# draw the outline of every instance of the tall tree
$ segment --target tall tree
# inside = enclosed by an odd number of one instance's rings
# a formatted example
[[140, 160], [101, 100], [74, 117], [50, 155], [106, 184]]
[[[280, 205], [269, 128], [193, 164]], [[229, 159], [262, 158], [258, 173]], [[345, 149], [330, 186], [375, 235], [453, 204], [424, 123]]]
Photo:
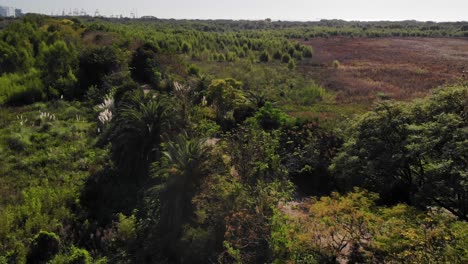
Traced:
[[359, 185], [380, 193], [384, 201], [391, 203], [401, 201], [410, 202], [420, 207], [429, 206], [438, 206], [443, 207], [462, 219], [468, 219], [468, 202], [467, 166], [468, 134], [467, 129], [468, 125], [467, 110], [468, 87], [453, 87], [438, 91], [431, 97], [424, 101], [407, 106], [400, 104], [383, 104], [374, 111], [366, 115], [354, 125], [354, 133], [344, 146], [341, 152], [335, 159], [331, 167], [337, 176], [346, 182], [348, 186]]
[[207, 173], [208, 148], [205, 140], [196, 138], [192, 138], [185, 133], [181, 133], [174, 141], [170, 142], [165, 145], [166, 149], [163, 153], [165, 158], [162, 162], [161, 168], [157, 162], [155, 165], [155, 176], [159, 182], [153, 189], [158, 195], [161, 207], [160, 212], [161, 217], [160, 224], [160, 228], [163, 232], [163, 236], [168, 250], [175, 252], [177, 243], [182, 231], [182, 225], [188, 221], [193, 214], [192, 201], [200, 181]]
[[144, 177], [147, 173], [148, 168], [150, 163], [156, 161], [160, 154], [160, 146], [163, 136], [169, 134], [176, 126], [178, 119], [174, 111], [174, 107], [167, 97], [161, 96], [145, 95], [140, 89], [132, 93], [128, 99], [123, 101], [118, 108], [116, 116], [113, 125], [111, 138], [113, 159], [118, 167], [124, 175], [136, 174], [137, 178]]

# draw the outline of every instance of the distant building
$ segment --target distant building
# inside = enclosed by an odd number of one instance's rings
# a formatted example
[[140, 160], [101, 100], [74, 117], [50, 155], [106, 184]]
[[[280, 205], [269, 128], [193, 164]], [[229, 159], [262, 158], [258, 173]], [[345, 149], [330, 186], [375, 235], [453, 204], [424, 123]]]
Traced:
[[157, 19], [157, 17], [153, 16], [142, 16], [141, 19], [152, 20]]
[[14, 17], [16, 16], [15, 9], [13, 7], [1, 6], [0, 7], [0, 17]]
[[23, 15], [22, 10], [23, 9], [15, 9], [15, 16], [17, 17], [21, 17]]

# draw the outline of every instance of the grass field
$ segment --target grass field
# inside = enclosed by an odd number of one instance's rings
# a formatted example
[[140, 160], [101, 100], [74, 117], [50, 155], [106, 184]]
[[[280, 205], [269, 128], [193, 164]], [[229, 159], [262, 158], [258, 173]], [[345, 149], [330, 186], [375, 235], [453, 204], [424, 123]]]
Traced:
[[360, 103], [371, 102], [379, 97], [391, 98], [399, 100], [407, 100], [425, 95], [431, 89], [447, 83], [451, 83], [461, 79], [468, 79], [468, 39], [452, 38], [356, 38], [335, 37], [331, 38], [315, 38], [302, 42], [312, 46], [315, 51], [314, 58], [308, 62], [299, 65], [298, 70], [317, 81], [321, 85], [329, 90], [336, 92], [336, 103]]

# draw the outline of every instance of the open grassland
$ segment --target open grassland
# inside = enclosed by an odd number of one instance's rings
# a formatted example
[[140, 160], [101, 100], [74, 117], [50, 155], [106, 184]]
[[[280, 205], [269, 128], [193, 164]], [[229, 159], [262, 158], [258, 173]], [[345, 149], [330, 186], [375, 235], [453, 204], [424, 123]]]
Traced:
[[336, 99], [338, 103], [362, 102], [370, 102], [379, 97], [401, 100], [407, 100], [425, 95], [433, 88], [449, 83], [468, 78], [468, 39], [456, 38], [359, 38], [333, 37], [331, 38], [316, 38], [302, 42], [314, 47], [315, 53], [313, 59], [306, 63], [298, 65], [298, 70], [318, 81], [323, 86], [329, 90], [336, 92]]

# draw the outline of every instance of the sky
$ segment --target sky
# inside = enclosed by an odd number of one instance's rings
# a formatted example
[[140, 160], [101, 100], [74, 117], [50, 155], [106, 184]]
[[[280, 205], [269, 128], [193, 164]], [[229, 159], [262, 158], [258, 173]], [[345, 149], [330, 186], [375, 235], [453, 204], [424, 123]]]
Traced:
[[23, 9], [23, 12], [31, 12], [47, 14], [61, 14], [63, 10], [67, 12], [76, 8], [80, 10], [84, 9], [89, 14], [94, 14], [97, 9], [101, 14], [106, 16], [122, 14], [129, 17], [132, 12], [140, 16], [150, 15], [160, 18], [193, 19], [245, 19], [254, 20], [270, 18], [274, 20], [309, 21], [325, 19], [362, 20], [370, 21], [381, 20], [409, 20], [432, 21], [468, 21], [468, 0], [307, 0], [282, 0], [278, 1], [270, 0], [232, 0], [228, 1], [222, 0], [0, 0], [0, 5], [5, 5]]

